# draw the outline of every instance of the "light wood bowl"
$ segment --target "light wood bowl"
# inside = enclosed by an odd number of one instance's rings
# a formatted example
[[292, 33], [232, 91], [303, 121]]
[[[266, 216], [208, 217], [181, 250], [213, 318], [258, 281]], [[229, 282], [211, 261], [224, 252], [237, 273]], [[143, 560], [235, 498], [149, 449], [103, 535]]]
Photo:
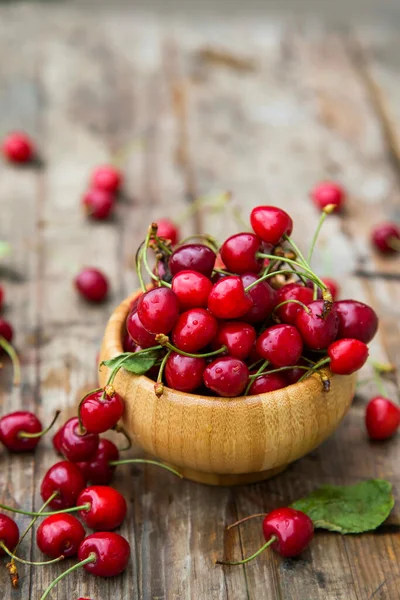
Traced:
[[[332, 434], [350, 407], [354, 395], [356, 376], [334, 376], [328, 371], [331, 382], [330, 392], [323, 392], [319, 376], [314, 375], [301, 382], [279, 390], [259, 395], [234, 398], [209, 397], [180, 392], [166, 387], [162, 396], [158, 399], [154, 392], [154, 382], [145, 376], [136, 376], [121, 369], [114, 381], [114, 387], [125, 401], [126, 408], [123, 423], [135, 443], [147, 452], [177, 468], [185, 477], [198, 482], [216, 485], [230, 485], [250, 483], [266, 479], [282, 471], [292, 462], [309, 453]], [[100, 361], [107, 360], [123, 352], [122, 341], [126, 319], [131, 303], [140, 292], [124, 300], [113, 313], [106, 328], [100, 355]], [[99, 373], [100, 386], [105, 386], [110, 371], [103, 366]]]

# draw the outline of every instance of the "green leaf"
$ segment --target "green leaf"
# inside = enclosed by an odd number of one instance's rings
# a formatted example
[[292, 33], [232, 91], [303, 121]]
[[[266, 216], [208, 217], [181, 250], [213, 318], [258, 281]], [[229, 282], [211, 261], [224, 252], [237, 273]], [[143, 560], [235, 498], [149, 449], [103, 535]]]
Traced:
[[384, 522], [389, 515], [394, 505], [394, 499], [391, 492], [392, 484], [386, 480], [372, 479], [349, 486], [337, 486], [327, 485], [320, 488], [307, 497], [293, 503], [292, 507], [305, 513], [313, 520], [315, 528], [321, 528], [346, 534], [351, 533], [359, 533], [375, 529]]
[[113, 372], [122, 367], [126, 370], [137, 375], [141, 375], [147, 372], [156, 362], [158, 358], [158, 351], [150, 349], [136, 353], [123, 353], [109, 360], [101, 362], [101, 365], [104, 365], [111, 369]]

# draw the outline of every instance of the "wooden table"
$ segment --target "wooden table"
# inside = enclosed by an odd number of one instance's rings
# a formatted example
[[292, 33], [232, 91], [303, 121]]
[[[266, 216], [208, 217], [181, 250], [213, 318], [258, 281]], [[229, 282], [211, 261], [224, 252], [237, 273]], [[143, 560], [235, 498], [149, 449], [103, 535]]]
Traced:
[[[238, 221], [257, 203], [273, 203], [288, 209], [295, 219], [295, 238], [305, 248], [319, 217], [308, 199], [309, 188], [322, 177], [341, 180], [351, 194], [345, 214], [328, 218], [314, 263], [320, 273], [341, 278], [342, 294], [372, 303], [382, 319], [379, 334], [370, 347], [373, 358], [400, 366], [399, 335], [400, 330], [399, 259], [381, 259], [372, 252], [368, 242], [370, 227], [380, 220], [400, 218], [400, 40], [395, 25], [334, 26], [314, 18], [237, 16], [173, 18], [116, 6], [90, 8], [64, 4], [2, 6], [0, 10], [0, 133], [16, 127], [34, 135], [45, 163], [41, 169], [0, 166], [1, 239], [10, 240], [13, 255], [2, 263], [1, 282], [7, 288], [6, 316], [13, 321], [23, 364], [23, 388], [12, 391], [10, 367], [4, 366], [1, 378], [1, 412], [22, 407], [36, 410], [47, 423], [57, 407], [71, 415], [84, 390], [94, 387], [96, 376], [95, 360], [105, 323], [113, 307], [137, 286], [131, 259], [149, 221], [164, 216], [181, 219], [196, 196], [232, 190], [232, 202], [224, 213], [207, 207], [184, 221], [184, 234], [203, 229], [221, 237], [242, 228]], [[365, 403], [377, 391], [373, 384], [362, 389], [345, 421], [330, 440], [275, 479], [258, 485], [227, 489], [182, 483], [160, 470], [121, 468], [115, 483], [129, 500], [129, 516], [122, 529], [132, 546], [132, 560], [125, 576], [112, 580], [95, 580], [81, 571], [59, 585], [50, 598], [68, 600], [88, 595], [95, 600], [204, 600], [316, 599], [377, 600], [400, 598], [400, 528], [398, 507], [377, 533], [346, 537], [321, 531], [299, 560], [283, 560], [270, 551], [245, 567], [216, 568], [212, 561], [223, 556], [238, 559], [255, 551], [263, 541], [258, 522], [250, 522], [239, 531], [225, 533], [225, 526], [240, 517], [284, 505], [325, 483], [346, 484], [373, 477], [386, 477], [398, 487], [400, 436], [384, 444], [368, 443], [363, 422]], [[27, 509], [40, 506], [40, 479], [55, 459], [49, 438], [34, 455], [12, 456], [1, 450], [1, 500]], [[94, 224], [85, 220], [78, 205], [92, 167], [118, 155], [126, 175], [126, 193], [112, 222]], [[111, 300], [99, 308], [80, 302], [70, 283], [74, 274], [83, 264], [101, 266], [112, 280]], [[11, 592], [4, 567], [0, 575], [3, 600], [36, 599], [62, 567], [21, 570], [20, 592]], [[38, 559], [39, 555], [27, 541], [22, 555]], [[393, 399], [397, 388], [388, 383]], [[17, 519], [22, 528], [28, 519]]]

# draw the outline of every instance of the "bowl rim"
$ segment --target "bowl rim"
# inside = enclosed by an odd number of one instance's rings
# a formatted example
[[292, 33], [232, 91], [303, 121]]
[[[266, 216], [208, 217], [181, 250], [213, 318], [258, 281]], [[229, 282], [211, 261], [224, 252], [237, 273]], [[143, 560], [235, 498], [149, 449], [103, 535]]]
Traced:
[[[131, 305], [143, 292], [139, 289], [125, 299], [115, 308], [110, 317], [106, 327], [103, 340], [102, 359], [105, 353], [109, 354], [108, 359], [124, 352], [123, 345], [123, 334], [127, 316], [129, 314]], [[177, 396], [182, 396], [182, 398], [190, 398], [194, 404], [197, 400], [203, 402], [208, 401], [213, 404], [220, 403], [232, 404], [236, 401], [251, 404], [258, 398], [269, 398], [275, 397], [289, 388], [296, 386], [297, 390], [306, 392], [311, 387], [315, 387], [317, 375], [316, 373], [301, 382], [297, 382], [279, 389], [254, 395], [238, 396], [233, 397], [209, 396], [176, 390], [164, 385], [164, 392], [169, 392]], [[146, 387], [153, 387], [155, 382], [145, 375], [137, 375], [128, 372], [125, 374], [135, 378], [139, 381], [141, 380]], [[339, 379], [346, 376], [337, 375], [332, 373], [328, 367], [321, 370], [331, 379]], [[100, 365], [99, 370], [103, 370]]]

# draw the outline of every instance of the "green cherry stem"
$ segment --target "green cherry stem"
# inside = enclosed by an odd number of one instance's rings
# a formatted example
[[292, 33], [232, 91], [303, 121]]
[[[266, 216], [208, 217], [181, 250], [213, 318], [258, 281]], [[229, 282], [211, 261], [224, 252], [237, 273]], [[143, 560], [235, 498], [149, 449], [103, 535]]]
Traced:
[[316, 230], [312, 239], [311, 245], [308, 254], [307, 261], [308, 265], [310, 265], [313, 254], [319, 234], [326, 218], [330, 214], [336, 209], [336, 205], [332, 204], [328, 204], [323, 210], [320, 216], [319, 222]]
[[275, 314], [278, 309], [284, 305], [294, 303], [299, 305], [300, 306], [309, 314], [311, 311], [304, 303], [298, 300], [294, 299], [289, 299], [280, 303], [276, 306], [275, 307], [273, 311], [273, 314]]
[[194, 358], [206, 358], [218, 355], [227, 351], [227, 347], [223, 346], [217, 350], [207, 353], [198, 354], [186, 352], [178, 348], [170, 343], [167, 335], [161, 334], [156, 334], [156, 341], [160, 343], [164, 347], [171, 351], [184, 356]]
[[154, 460], [148, 459], [122, 459], [124, 460], [110, 461], [109, 464], [111, 466], [115, 466], [131, 464], [148, 464], [160, 467], [172, 473], [182, 479], [183, 479], [183, 475], [179, 472], [173, 468], [163, 463]]
[[300, 260], [304, 265], [309, 266], [308, 262], [299, 248], [292, 238], [286, 234], [283, 236], [286, 241], [290, 244]]
[[[256, 377], [269, 365], [269, 361], [268, 360], [264, 360], [261, 365], [258, 369], [256, 373], [253, 375]], [[249, 379], [249, 382], [245, 390], [244, 395], [246, 396], [248, 393], [251, 386], [253, 382], [252, 379]]]
[[42, 437], [43, 436], [49, 431], [50, 431], [53, 426], [57, 420], [62, 411], [58, 410], [57, 410], [50, 424], [44, 429], [36, 433], [33, 433], [22, 431], [18, 434], [18, 437], [23, 438], [29, 438], [29, 439]]
[[143, 250], [144, 242], [142, 242], [142, 243], [137, 250], [135, 260], [136, 270], [140, 285], [141, 288], [143, 293], [146, 293], [147, 290], [146, 287], [141, 270], [141, 257]]
[[373, 378], [376, 386], [379, 392], [382, 396], [387, 397], [387, 391], [383, 382], [382, 378], [377, 370], [374, 367], [373, 372]]
[[122, 425], [118, 424], [117, 424], [111, 429], [117, 433], [118, 433], [122, 434], [125, 438], [127, 443], [124, 447], [118, 449], [120, 453], [129, 450], [132, 446], [132, 442], [131, 438], [128, 433]]
[[230, 562], [228, 561], [216, 561], [215, 564], [224, 565], [233, 565], [231, 566], [245, 564], [252, 560], [258, 556], [266, 549], [272, 544], [278, 539], [274, 536], [272, 536], [268, 542], [267, 542], [258, 550], [252, 555], [251, 556], [246, 558], [239, 561]]
[[42, 596], [40, 600], [45, 600], [48, 596], [51, 591], [59, 582], [61, 580], [72, 572], [85, 565], [91, 562], [95, 562], [97, 559], [96, 555], [93, 551], [87, 558], [74, 565], [65, 571], [56, 578], [45, 591]]
[[[18, 542], [16, 547], [14, 549], [14, 553], [16, 553], [19, 547], [37, 520], [38, 518], [36, 515], [31, 521], [20, 538]], [[37, 513], [42, 514], [46, 508], [59, 494], [56, 490], [48, 499], [47, 499]]]
[[330, 363], [330, 359], [331, 358], [327, 357], [321, 360], [314, 365], [311, 369], [308, 369], [308, 372], [303, 375], [298, 381], [299, 382], [303, 381], [306, 378], [311, 375], [312, 375], [322, 367], [329, 364]]
[[258, 513], [250, 515], [249, 515], [233, 523], [226, 527], [226, 530], [230, 530], [235, 527], [251, 519], [258, 517], [263, 517], [263, 518], [269, 513]]
[[287, 366], [281, 367], [271, 370], [250, 375], [249, 374], [249, 379], [254, 379], [260, 376], [277, 373], [282, 372], [283, 372], [297, 368], [303, 370], [310, 371], [310, 367], [299, 365], [293, 365], [291, 366]]
[[143, 250], [141, 254], [141, 259], [143, 262], [145, 269], [152, 280], [157, 281], [158, 285], [162, 285], [166, 287], [171, 287], [171, 284], [162, 280], [154, 274], [150, 267], [148, 263], [147, 253], [148, 251], [151, 238], [156, 234], [157, 230], [157, 223], [152, 223], [149, 227], [145, 241]]
[[157, 397], [161, 397], [163, 393], [164, 387], [162, 380], [163, 379], [163, 375], [166, 364], [167, 361], [170, 355], [171, 355], [172, 349], [168, 349], [167, 353], [166, 353], [161, 362], [158, 373], [157, 380], [154, 386], [155, 393]]
[[21, 382], [21, 364], [18, 356], [13, 346], [2, 336], [0, 336], [0, 346], [7, 354], [11, 360], [13, 365], [14, 375], [13, 379], [13, 383], [15, 386], [19, 386]]
[[7, 505], [0, 504], [0, 509], [20, 514], [33, 517], [41, 517], [54, 516], [52, 515], [71, 513], [79, 511], [85, 511], [89, 510], [92, 506], [88, 503], [83, 504], [85, 505], [76, 506], [68, 508], [55, 511], [47, 512], [39, 512], [27, 511], [20, 509], [8, 507]]
[[28, 561], [17, 556], [7, 548], [4, 542], [0, 541], [0, 547], [4, 552], [10, 556], [12, 560], [26, 565], [37, 566], [44, 566], [52, 564], [59, 562], [65, 558], [64, 555], [61, 555], [55, 559], [47, 561], [42, 561], [36, 562]]

